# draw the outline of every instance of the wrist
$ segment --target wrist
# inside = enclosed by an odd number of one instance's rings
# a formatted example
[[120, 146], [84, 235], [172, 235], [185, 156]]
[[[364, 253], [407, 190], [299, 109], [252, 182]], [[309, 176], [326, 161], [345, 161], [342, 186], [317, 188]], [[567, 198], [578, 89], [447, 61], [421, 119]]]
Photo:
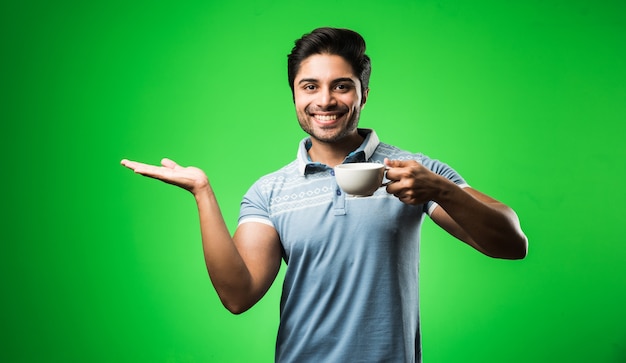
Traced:
[[210, 198], [214, 197], [212, 189], [207, 180], [207, 182], [197, 186], [192, 189], [191, 192], [196, 200], [196, 201], [205, 200], [208, 198]]
[[437, 188], [438, 192], [436, 196], [433, 200], [440, 205], [443, 205], [450, 201], [455, 199], [455, 195], [461, 190], [459, 186], [450, 180], [442, 176], [439, 176], [439, 180], [437, 182]]

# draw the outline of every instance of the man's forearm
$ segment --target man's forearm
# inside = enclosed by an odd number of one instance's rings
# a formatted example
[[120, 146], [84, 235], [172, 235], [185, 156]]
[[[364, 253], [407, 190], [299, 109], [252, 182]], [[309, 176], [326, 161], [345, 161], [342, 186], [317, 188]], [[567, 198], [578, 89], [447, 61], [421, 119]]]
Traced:
[[212, 191], [207, 188], [193, 195], [197, 201], [205, 263], [210, 277], [216, 291], [225, 307], [232, 312], [240, 312], [239, 306], [249, 304], [243, 302], [249, 299], [248, 294], [251, 290], [251, 275], [241, 255], [238, 251], [224, 220], [216, 199]]
[[518, 217], [512, 209], [492, 198], [476, 190], [470, 188], [462, 189], [455, 186], [446, 186], [437, 202], [460, 227], [464, 230], [471, 240], [466, 242], [474, 245], [478, 249], [489, 256], [501, 258], [514, 259], [524, 258], [527, 252], [527, 239], [521, 229]]

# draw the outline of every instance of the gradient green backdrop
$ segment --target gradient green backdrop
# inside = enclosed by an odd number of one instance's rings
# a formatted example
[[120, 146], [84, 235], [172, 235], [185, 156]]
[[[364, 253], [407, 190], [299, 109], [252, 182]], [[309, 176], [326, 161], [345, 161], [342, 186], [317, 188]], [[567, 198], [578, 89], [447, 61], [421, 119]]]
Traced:
[[421, 301], [425, 363], [492, 362], [626, 362], [626, 241], [624, 237], [626, 102], [626, 7], [622, 1], [327, 1], [109, 1], [5, 1], [0, 5], [1, 55], [2, 248], [0, 266], [2, 277], [0, 362], [271, 362], [278, 319], [280, 277], [266, 297], [248, 313], [233, 317], [220, 304], [204, 268], [195, 204], [187, 192], [135, 175], [118, 164], [123, 157], [157, 164], [162, 156], [207, 170], [230, 228], [234, 231], [240, 199], [252, 182], [295, 158], [296, 144], [304, 135], [297, 125], [286, 77], [286, 56], [297, 37], [319, 26], [350, 27], [365, 35], [373, 62], [370, 97], [360, 125], [375, 128], [384, 141], [443, 160], [456, 168], [471, 184], [514, 207], [530, 240], [530, 254], [525, 261], [503, 261], [486, 258], [426, 222], [421, 255]]

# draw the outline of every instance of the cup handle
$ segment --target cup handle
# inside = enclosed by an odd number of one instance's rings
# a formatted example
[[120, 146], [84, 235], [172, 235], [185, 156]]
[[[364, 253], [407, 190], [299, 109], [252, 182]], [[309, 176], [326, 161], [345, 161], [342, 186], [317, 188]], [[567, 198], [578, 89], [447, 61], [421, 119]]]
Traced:
[[[390, 180], [386, 182], [381, 184], [381, 187], [385, 187], [397, 181], [394, 180]], [[391, 168], [386, 166], [385, 166], [385, 178], [386, 176], [386, 172]]]

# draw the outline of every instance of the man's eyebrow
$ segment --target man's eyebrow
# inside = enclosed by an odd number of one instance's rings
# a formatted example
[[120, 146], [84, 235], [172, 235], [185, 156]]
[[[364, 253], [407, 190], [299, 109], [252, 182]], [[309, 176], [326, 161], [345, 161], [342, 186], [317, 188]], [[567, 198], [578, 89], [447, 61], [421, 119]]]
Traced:
[[333, 83], [349, 82], [350, 83], [355, 84], [354, 80], [352, 78], [346, 77], [342, 77], [344, 78], [340, 78], [333, 80]]
[[[338, 78], [333, 80], [332, 83], [348, 82], [354, 84], [355, 84], [354, 80], [352, 78], [346, 77], [341, 77], [343, 78]], [[298, 84], [305, 83], [315, 83], [320, 82], [316, 79], [310, 78], [304, 78], [299, 81]]]
[[298, 83], [298, 84], [307, 83], [317, 83], [318, 81], [317, 79], [309, 78], [304, 78], [306, 79], [301, 79]]

